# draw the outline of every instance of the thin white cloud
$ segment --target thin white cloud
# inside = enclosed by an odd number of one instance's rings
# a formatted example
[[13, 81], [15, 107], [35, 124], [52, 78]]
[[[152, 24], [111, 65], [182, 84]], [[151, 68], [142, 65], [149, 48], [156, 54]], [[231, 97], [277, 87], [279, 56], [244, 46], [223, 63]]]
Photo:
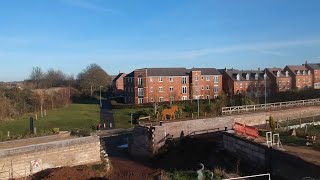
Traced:
[[120, 12], [116, 11], [113, 9], [105, 7], [104, 6], [93, 3], [93, 1], [85, 0], [62, 0], [60, 1], [71, 6], [77, 7], [92, 11], [99, 12], [115, 13], [119, 13]]

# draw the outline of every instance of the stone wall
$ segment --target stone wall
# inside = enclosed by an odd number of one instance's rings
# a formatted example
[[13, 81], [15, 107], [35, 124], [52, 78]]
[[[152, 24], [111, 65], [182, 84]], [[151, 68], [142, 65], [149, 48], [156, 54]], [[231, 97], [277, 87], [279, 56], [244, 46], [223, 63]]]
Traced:
[[278, 149], [269, 148], [265, 145], [260, 144], [247, 139], [242, 138], [228, 133], [223, 133], [223, 144], [225, 149], [246, 161], [252, 163], [257, 167], [259, 167], [266, 173], [270, 173], [276, 179], [281, 178], [288, 179], [303, 179], [307, 177], [311, 179], [320, 179], [320, 168], [318, 165], [310, 163], [304, 160], [297, 156], [288, 153], [284, 151], [276, 150]]
[[239, 157], [248, 161], [255, 164], [255, 166], [263, 168], [267, 167], [266, 162], [266, 152], [268, 149], [268, 147], [260, 144], [258, 144], [249, 140], [246, 140], [239, 137], [235, 136], [232, 134], [224, 133], [223, 136], [223, 144], [224, 148], [230, 152], [235, 154]]
[[31, 165], [31, 161], [37, 160], [40, 167], [33, 170], [35, 171], [42, 170], [49, 168], [52, 168], [66, 166], [73, 166], [85, 164], [94, 163], [100, 162], [100, 141], [98, 136], [91, 136], [89, 137], [84, 137], [51, 142], [21, 147], [5, 149], [0, 150], [0, 179], [19, 178], [33, 174], [32, 170], [34, 166]]

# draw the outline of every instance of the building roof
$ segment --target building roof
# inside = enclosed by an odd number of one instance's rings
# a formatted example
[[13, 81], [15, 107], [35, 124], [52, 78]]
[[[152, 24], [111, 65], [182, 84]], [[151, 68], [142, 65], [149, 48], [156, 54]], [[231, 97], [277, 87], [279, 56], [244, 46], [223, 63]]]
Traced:
[[221, 74], [217, 69], [213, 68], [193, 68], [189, 70], [192, 71], [201, 71], [201, 74], [204, 75], [221, 75]]
[[115, 82], [116, 81], [120, 78], [126, 75], [125, 73], [120, 73], [115, 77], [114, 77], [113, 81]]
[[134, 77], [134, 71], [132, 71], [132, 72], [126, 75], [125, 77]]
[[319, 70], [320, 68], [320, 64], [318, 63], [313, 63], [311, 64], [305, 64], [308, 66], [312, 69], [315, 70]]
[[[299, 66], [290, 65], [285, 67], [287, 68], [295, 74], [298, 74], [299, 71], [302, 76], [303, 74], [303, 72], [307, 72], [309, 70], [304, 66], [303, 65]], [[304, 74], [309, 75], [307, 73]]]
[[286, 75], [286, 71], [281, 68], [267, 68], [268, 71], [272, 73], [274, 77], [277, 77], [277, 73], [280, 72], [279, 77], [284, 78], [290, 78], [289, 74], [287, 77]]
[[187, 71], [186, 68], [147, 68], [147, 75], [150, 76], [185, 76], [187, 75]]
[[[240, 77], [239, 81], [247, 81], [264, 80], [264, 72], [260, 70], [227, 70], [226, 73], [233, 81], [237, 81], [237, 77], [238, 73]], [[258, 79], [256, 79], [256, 75], [258, 75]], [[249, 79], [247, 79], [247, 74], [248, 76]]]

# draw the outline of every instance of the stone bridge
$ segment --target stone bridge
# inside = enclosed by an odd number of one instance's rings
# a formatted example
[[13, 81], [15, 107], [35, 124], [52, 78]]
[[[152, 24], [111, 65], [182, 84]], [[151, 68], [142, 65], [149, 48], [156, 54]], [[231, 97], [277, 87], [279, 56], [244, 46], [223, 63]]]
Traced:
[[138, 126], [133, 130], [133, 134], [132, 138], [129, 143], [129, 153], [134, 156], [139, 157], [146, 158], [150, 158], [157, 154], [159, 150], [165, 143], [168, 138], [173, 139], [177, 139], [181, 137], [192, 135], [201, 134], [216, 131], [223, 131], [226, 129], [232, 129], [234, 123], [237, 122], [244, 124], [253, 126], [258, 125], [265, 124], [269, 116], [273, 116], [275, 120], [282, 121], [299, 117], [307, 117], [320, 114], [320, 106], [312, 106], [308, 107], [296, 108], [290, 109], [246, 114], [211, 118], [190, 120], [186, 121], [179, 121], [167, 123], [164, 123], [160, 126]]

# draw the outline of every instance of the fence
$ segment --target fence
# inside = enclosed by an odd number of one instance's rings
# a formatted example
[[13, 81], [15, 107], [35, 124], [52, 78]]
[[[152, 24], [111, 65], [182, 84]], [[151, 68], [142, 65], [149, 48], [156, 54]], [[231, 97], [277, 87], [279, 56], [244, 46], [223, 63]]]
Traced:
[[256, 127], [251, 126], [247, 126], [244, 124], [239, 123], [235, 122], [234, 125], [234, 129], [236, 133], [245, 135], [250, 137], [257, 138], [258, 138], [259, 135], [258, 130]]
[[222, 115], [230, 115], [234, 113], [242, 113], [246, 112], [263, 111], [280, 109], [298, 107], [305, 106], [320, 105], [320, 98], [316, 99], [312, 99], [304, 100], [293, 101], [281, 102], [262, 104], [252, 105], [236, 106], [226, 107], [222, 107]]

